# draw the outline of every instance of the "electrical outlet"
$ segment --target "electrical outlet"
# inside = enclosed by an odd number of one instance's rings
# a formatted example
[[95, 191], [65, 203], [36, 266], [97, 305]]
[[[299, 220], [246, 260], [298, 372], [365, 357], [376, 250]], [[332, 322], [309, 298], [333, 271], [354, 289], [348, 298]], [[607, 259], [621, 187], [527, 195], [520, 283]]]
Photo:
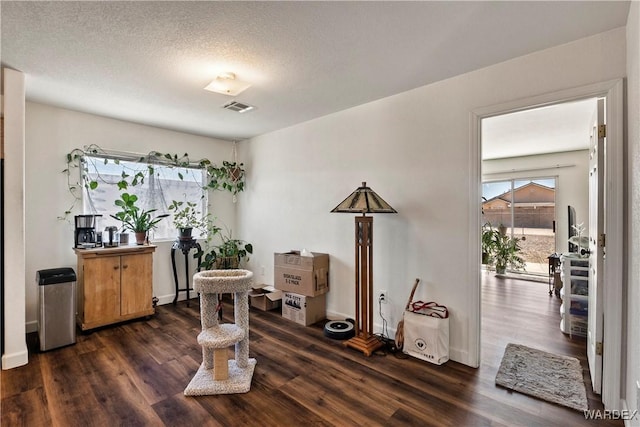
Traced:
[[387, 291], [385, 290], [379, 292], [379, 302], [387, 304]]

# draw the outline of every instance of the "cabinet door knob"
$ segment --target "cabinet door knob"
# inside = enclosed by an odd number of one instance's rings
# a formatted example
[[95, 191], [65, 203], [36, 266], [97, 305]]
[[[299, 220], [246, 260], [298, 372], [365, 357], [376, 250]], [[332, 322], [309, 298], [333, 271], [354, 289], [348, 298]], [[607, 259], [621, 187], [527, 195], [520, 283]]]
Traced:
[[127, 267], [129, 266], [125, 264], [124, 266], [123, 264], [123, 269], [129, 268]]
[[114, 266], [114, 268], [113, 266], [114, 270], [118, 270], [119, 268], [119, 266]]

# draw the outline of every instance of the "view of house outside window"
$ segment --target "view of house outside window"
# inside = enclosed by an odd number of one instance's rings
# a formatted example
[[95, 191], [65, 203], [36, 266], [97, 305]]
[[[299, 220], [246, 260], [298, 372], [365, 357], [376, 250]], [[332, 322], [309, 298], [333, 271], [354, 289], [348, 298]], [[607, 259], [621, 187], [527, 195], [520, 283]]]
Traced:
[[[93, 190], [85, 189], [83, 195], [83, 211], [87, 214], [101, 214], [102, 216], [98, 221], [97, 231], [101, 231], [108, 226], [117, 226], [120, 230], [121, 222], [109, 216], [120, 210], [114, 203], [123, 192], [136, 195], [141, 209], [158, 209], [151, 215], [171, 214], [168, 208], [172, 201], [190, 201], [198, 203], [199, 211], [206, 215], [208, 202], [207, 193], [204, 189], [206, 172], [202, 169], [196, 168], [183, 168], [158, 164], [152, 164], [154, 174], [148, 174], [148, 164], [143, 162], [120, 160], [116, 163], [112, 158], [107, 159], [99, 156], [86, 156], [88, 179], [98, 181], [98, 187]], [[150, 240], [174, 240], [179, 233], [173, 226], [172, 215], [159, 222], [156, 229], [150, 231]], [[122, 178], [123, 171], [130, 175], [129, 182], [137, 172], [142, 172], [145, 178], [143, 183], [120, 190], [117, 184]], [[193, 237], [197, 238], [202, 237], [200, 231], [193, 229]]]
[[554, 230], [555, 212], [555, 201], [556, 181], [554, 177], [545, 179], [519, 179], [487, 182], [483, 183], [483, 199], [482, 208], [483, 224], [490, 223], [494, 229], [501, 225], [506, 226], [508, 236], [522, 239], [519, 243], [522, 250], [518, 254], [524, 259], [526, 266], [526, 273], [548, 275], [548, 256], [555, 252], [555, 234]]

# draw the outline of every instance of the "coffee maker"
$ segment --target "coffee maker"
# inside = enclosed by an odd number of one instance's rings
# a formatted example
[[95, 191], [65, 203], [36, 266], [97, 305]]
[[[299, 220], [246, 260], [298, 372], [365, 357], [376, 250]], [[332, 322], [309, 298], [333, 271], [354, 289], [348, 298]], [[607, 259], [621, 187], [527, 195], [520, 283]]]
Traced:
[[92, 248], [96, 246], [96, 234], [95, 230], [96, 226], [96, 218], [103, 215], [75, 215], [75, 227], [74, 240], [75, 248]]

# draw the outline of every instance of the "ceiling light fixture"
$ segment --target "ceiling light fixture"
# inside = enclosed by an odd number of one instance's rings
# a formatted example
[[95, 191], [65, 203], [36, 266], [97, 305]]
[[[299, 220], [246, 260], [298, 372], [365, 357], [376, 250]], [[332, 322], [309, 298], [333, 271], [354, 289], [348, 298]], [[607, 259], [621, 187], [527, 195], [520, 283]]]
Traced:
[[251, 86], [251, 84], [237, 79], [235, 73], [228, 72], [218, 76], [204, 88], [206, 90], [230, 96], [236, 96]]

